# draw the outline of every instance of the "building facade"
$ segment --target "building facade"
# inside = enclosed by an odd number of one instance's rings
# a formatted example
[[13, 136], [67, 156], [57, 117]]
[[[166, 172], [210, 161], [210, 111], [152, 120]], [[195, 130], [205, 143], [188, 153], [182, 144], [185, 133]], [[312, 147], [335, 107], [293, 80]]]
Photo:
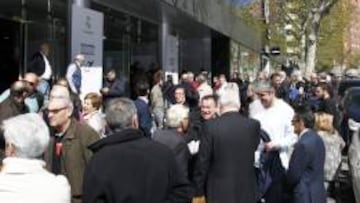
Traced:
[[[103, 58], [104, 70], [115, 68], [121, 75], [129, 76], [132, 67], [137, 66], [145, 71], [156, 66], [170, 72], [180, 72], [185, 69], [195, 71], [206, 70], [215, 74], [223, 73], [230, 74], [231, 57], [231, 42], [235, 43], [244, 50], [252, 55], [260, 54], [261, 46], [260, 33], [255, 32], [245, 25], [239, 17], [232, 15], [228, 8], [220, 1], [214, 0], [114, 0], [13, 0], [11, 1], [0, 1], [0, 24], [3, 29], [0, 33], [0, 39], [2, 44], [1, 55], [2, 63], [0, 67], [3, 73], [1, 77], [2, 83], [0, 89], [4, 89], [22, 73], [26, 71], [29, 59], [34, 52], [38, 50], [41, 43], [48, 42], [51, 46], [50, 61], [57, 77], [63, 76], [67, 65], [71, 60], [71, 5], [76, 4], [103, 13], [104, 17]], [[246, 59], [247, 53], [243, 53]], [[247, 64], [243, 61], [238, 63]]]

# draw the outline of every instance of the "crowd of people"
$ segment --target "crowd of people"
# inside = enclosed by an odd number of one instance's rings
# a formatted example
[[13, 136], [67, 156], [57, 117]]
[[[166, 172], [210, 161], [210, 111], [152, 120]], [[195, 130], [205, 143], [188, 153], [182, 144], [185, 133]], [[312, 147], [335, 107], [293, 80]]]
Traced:
[[269, 77], [263, 72], [259, 72], [255, 80], [251, 82], [248, 76], [234, 73], [228, 81], [225, 75], [214, 76], [211, 83], [206, 73], [196, 74], [186, 71], [181, 74], [179, 84], [172, 84], [172, 77], [165, 78], [161, 70], [152, 71], [151, 77], [139, 77], [128, 86], [117, 76], [116, 69], [106, 72], [104, 87], [97, 92], [87, 93], [82, 102], [79, 98], [81, 73], [77, 69], [84, 59], [82, 55], [78, 55], [70, 66], [67, 76], [51, 83], [47, 78], [47, 65], [40, 71], [28, 72], [1, 95], [0, 118], [2, 125], [1, 147], [0, 202], [84, 202], [88, 203], [103, 202], [159, 203], [164, 202], [203, 203], [250, 203], [263, 202], [270, 203], [293, 202], [305, 203], [333, 201], [327, 189], [331, 185], [342, 159], [341, 152], [345, 144], [339, 133], [341, 115], [337, 105], [335, 88], [337, 80], [327, 74], [313, 74], [307, 79], [297, 70], [290, 75], [281, 71], [272, 73]]

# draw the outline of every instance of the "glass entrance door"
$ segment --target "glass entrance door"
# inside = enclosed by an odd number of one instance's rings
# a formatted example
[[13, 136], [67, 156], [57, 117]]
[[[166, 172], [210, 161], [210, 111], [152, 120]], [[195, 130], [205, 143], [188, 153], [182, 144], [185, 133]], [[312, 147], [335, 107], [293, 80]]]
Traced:
[[6, 89], [10, 87], [11, 83], [18, 79], [21, 64], [20, 37], [20, 23], [13, 21], [5, 19], [0, 19], [0, 45], [1, 43], [0, 50], [0, 73], [1, 71], [0, 78], [0, 93]]

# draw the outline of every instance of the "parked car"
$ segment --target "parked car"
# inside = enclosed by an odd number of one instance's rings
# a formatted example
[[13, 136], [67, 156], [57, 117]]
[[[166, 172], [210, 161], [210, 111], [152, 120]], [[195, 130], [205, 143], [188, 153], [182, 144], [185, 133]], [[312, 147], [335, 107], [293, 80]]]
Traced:
[[[357, 122], [360, 122], [360, 83], [358, 87], [351, 87], [346, 90], [343, 97], [342, 98], [341, 107], [343, 114], [343, 116], [341, 124], [341, 134], [348, 147], [349, 145], [351, 140], [351, 136], [352, 134], [349, 129], [348, 126], [348, 122], [349, 118], [350, 118]], [[347, 146], [345, 150], [347, 151]]]
[[345, 94], [346, 90], [347, 90], [352, 87], [360, 87], [360, 79], [356, 78], [357, 79], [347, 79], [340, 81], [338, 88], [338, 96], [343, 97]]

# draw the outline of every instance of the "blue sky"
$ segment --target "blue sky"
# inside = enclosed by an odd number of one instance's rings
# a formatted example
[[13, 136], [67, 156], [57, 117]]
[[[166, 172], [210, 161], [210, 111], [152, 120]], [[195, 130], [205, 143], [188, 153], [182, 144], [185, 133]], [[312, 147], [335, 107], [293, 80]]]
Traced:
[[229, 4], [231, 3], [232, 4], [238, 6], [245, 6], [250, 3], [254, 1], [257, 1], [255, 0], [222, 0], [225, 2]]

